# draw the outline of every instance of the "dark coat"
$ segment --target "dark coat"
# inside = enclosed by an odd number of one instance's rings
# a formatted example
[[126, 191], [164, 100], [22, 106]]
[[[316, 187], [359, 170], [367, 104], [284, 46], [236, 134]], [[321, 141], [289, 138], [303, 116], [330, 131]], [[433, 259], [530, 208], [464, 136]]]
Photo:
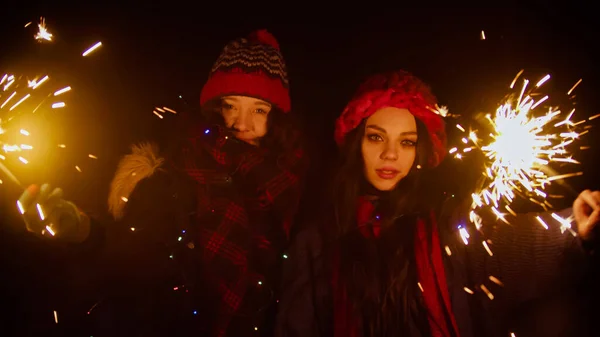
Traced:
[[[285, 171], [286, 166], [280, 160], [249, 155], [259, 153], [235, 140], [228, 140], [230, 145], [220, 148], [211, 141], [207, 148], [202, 137], [205, 133], [203, 128], [201, 134], [182, 147], [177, 146], [172, 151], [160, 151], [152, 144], [141, 144], [133, 148], [133, 153], [123, 158], [113, 180], [109, 197], [109, 208], [118, 220], [109, 229], [95, 223], [89, 245], [103, 247], [102, 268], [105, 272], [105, 295], [92, 313], [100, 318], [95, 335], [130, 336], [211, 336], [224, 332], [226, 336], [256, 336], [256, 328], [268, 335], [274, 321], [280, 282], [282, 253], [287, 244], [286, 227], [297, 206], [302, 178], [303, 161], [293, 168], [300, 171]], [[235, 306], [223, 302], [235, 297], [229, 290], [235, 284], [240, 304]], [[282, 177], [293, 177], [293, 182], [282, 187]], [[205, 137], [212, 137], [218, 130], [211, 128]], [[250, 275], [240, 281], [240, 275]]]
[[[121, 218], [117, 221], [100, 222], [96, 220], [92, 222], [92, 233], [85, 244], [95, 250], [95, 273], [100, 281], [96, 304], [88, 314], [91, 327], [90, 336], [184, 336], [193, 335], [191, 327], [199, 324], [194, 314], [194, 301], [189, 291], [192, 286], [188, 279], [199, 270], [189, 264], [194, 255], [186, 251], [186, 242], [178, 240], [188, 228], [189, 222], [184, 217], [193, 211], [194, 202], [193, 185], [184, 174], [165, 165], [139, 181], [131, 192], [125, 197], [127, 201]], [[153, 150], [150, 146], [144, 150]]]
[[[482, 235], [472, 231], [468, 246], [464, 244], [457, 229], [440, 230], [442, 253], [448, 248], [451, 254], [443, 254], [448, 289], [451, 299], [451, 304], [461, 337], [498, 336], [507, 336], [506, 319], [519, 304], [544, 295], [563, 286], [571, 285], [583, 275], [587, 260], [580, 240], [567, 232], [561, 233], [558, 223], [547, 213], [543, 214], [527, 213], [511, 219], [509, 225], [499, 222], [494, 226], [489, 226]], [[289, 249], [285, 270], [284, 283], [277, 325], [277, 337], [324, 337], [333, 335], [333, 313], [331, 275], [332, 268], [329, 248], [335, 246], [317, 226], [311, 226], [300, 232]], [[538, 215], [551, 227], [546, 231], [536, 219]], [[488, 253], [482, 243], [483, 237], [487, 240], [493, 256]], [[565, 218], [572, 210], [568, 209], [558, 213]], [[494, 296], [492, 301], [483, 290], [482, 285]], [[502, 286], [491, 281], [490, 275], [501, 281]], [[464, 287], [475, 293], [468, 294]]]

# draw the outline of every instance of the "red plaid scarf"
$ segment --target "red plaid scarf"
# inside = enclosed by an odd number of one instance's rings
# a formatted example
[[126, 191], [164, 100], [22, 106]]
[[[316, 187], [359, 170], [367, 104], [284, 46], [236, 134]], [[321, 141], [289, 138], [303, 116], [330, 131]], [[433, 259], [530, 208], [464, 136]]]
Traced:
[[[211, 336], [225, 336], [232, 320], [239, 310], [249, 289], [265, 281], [264, 273], [249, 265], [249, 256], [256, 253], [277, 258], [281, 257], [280, 247], [286, 243], [272, 242], [273, 232], [279, 232], [286, 241], [298, 205], [300, 193], [300, 181], [306, 169], [306, 159], [303, 151], [299, 149], [284, 156], [273, 156], [265, 150], [243, 143], [227, 133], [222, 127], [198, 125], [192, 129], [186, 146], [183, 150], [185, 172], [198, 183], [197, 223], [199, 227], [199, 237], [196, 241], [203, 249], [203, 266], [216, 288], [204, 291], [218, 291], [220, 303], [217, 309], [217, 320], [211, 328]], [[209, 185], [211, 181], [230, 182], [229, 193], [218, 193]], [[268, 271], [269, 266], [263, 266], [261, 270]]]
[[[432, 337], [442, 337], [459, 336], [456, 322], [452, 310], [447, 286], [438, 233], [434, 224], [430, 248], [424, 221], [419, 219], [417, 231], [415, 236], [416, 262], [419, 282], [423, 290], [423, 297], [426, 308], [429, 313], [428, 318]], [[353, 310], [348, 298], [344, 286], [340, 286], [339, 263], [340, 257], [338, 253], [334, 262], [338, 267], [334, 269], [332, 282], [334, 290], [334, 337], [357, 337], [363, 335], [360, 331], [360, 321]], [[360, 197], [357, 212], [357, 221], [359, 229], [364, 236], [379, 236], [380, 230], [380, 222], [378, 218], [374, 218], [373, 213], [376, 207], [368, 198]], [[451, 325], [447, 323], [445, 311], [449, 312]], [[428, 256], [431, 251], [431, 258]]]

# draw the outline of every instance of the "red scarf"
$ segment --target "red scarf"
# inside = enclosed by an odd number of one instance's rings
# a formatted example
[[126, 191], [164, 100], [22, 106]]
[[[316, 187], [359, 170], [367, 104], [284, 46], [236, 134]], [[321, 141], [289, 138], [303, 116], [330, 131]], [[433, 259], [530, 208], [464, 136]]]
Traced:
[[[424, 220], [419, 219], [417, 226], [417, 232], [415, 236], [415, 255], [419, 282], [423, 290], [423, 298], [428, 314], [428, 319], [432, 337], [444, 337], [459, 336], [457, 325], [452, 310], [448, 291], [439, 238], [436, 225], [434, 222], [431, 240], [432, 247], [430, 247]], [[337, 253], [333, 264], [337, 266], [334, 270], [332, 281], [334, 292], [334, 337], [358, 337], [362, 335], [360, 330], [359, 319], [353, 310], [344, 287], [339, 278], [339, 261], [340, 257]], [[361, 196], [358, 203], [357, 214], [357, 222], [362, 235], [378, 237], [380, 232], [379, 220], [377, 216], [373, 217], [375, 207], [371, 201]], [[446, 318], [445, 310], [449, 313], [450, 327]], [[432, 258], [428, 257], [430, 251]]]
[[[263, 288], [276, 286], [267, 284], [263, 273], [250, 267], [248, 256], [252, 253], [261, 257], [266, 266], [261, 266], [264, 270], [275, 264], [281, 254], [274, 248], [281, 244], [274, 245], [268, 238], [267, 233], [279, 230], [289, 236], [291, 221], [297, 210], [302, 178], [306, 169], [306, 157], [300, 149], [274, 160], [267, 152], [236, 140], [221, 127], [192, 124], [189, 139], [182, 150], [184, 155], [184, 166], [186, 173], [198, 183], [197, 189], [198, 207], [196, 215], [199, 231], [194, 243], [201, 245], [204, 268], [210, 276], [216, 288], [203, 290], [219, 294], [220, 302], [218, 306], [209, 310], [217, 311], [217, 319], [211, 328], [211, 336], [225, 336], [232, 320], [238, 313], [249, 289], [254, 288], [259, 284]], [[253, 314], [259, 318], [262, 303], [254, 303]], [[232, 187], [218, 185], [213, 183], [231, 181]], [[281, 219], [272, 223], [261, 220], [270, 218]], [[212, 182], [211, 188], [206, 187]]]

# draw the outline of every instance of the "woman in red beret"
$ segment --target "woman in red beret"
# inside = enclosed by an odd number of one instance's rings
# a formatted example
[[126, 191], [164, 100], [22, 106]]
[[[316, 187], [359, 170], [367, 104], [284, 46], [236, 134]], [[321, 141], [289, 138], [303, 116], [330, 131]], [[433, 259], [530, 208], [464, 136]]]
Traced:
[[[439, 206], [440, 198], [431, 182], [435, 167], [443, 160], [446, 153], [446, 134], [442, 117], [434, 112], [437, 101], [426, 84], [408, 72], [398, 71], [373, 76], [363, 84], [336, 122], [335, 138], [341, 149], [340, 164], [334, 176], [332, 207], [325, 218], [299, 233], [289, 251], [277, 329], [277, 336], [328, 336], [343, 337], [428, 336], [443, 337], [508, 336], [501, 324], [505, 314], [519, 301], [534, 297], [555, 286], [567, 270], [559, 267], [571, 256], [582, 257], [592, 238], [592, 229], [598, 224], [600, 209], [600, 192], [581, 192], [571, 209], [559, 212], [573, 214], [577, 223], [578, 237], [561, 233], [558, 225], [545, 230], [535, 222], [536, 215], [549, 222], [553, 221], [549, 214], [523, 214], [510, 220], [512, 225], [495, 224], [496, 218], [487, 219], [483, 237], [491, 242], [493, 256], [489, 256], [482, 244], [464, 245], [459, 230], [469, 222], [460, 216], [461, 207]], [[471, 229], [471, 241], [481, 242], [481, 233]]]

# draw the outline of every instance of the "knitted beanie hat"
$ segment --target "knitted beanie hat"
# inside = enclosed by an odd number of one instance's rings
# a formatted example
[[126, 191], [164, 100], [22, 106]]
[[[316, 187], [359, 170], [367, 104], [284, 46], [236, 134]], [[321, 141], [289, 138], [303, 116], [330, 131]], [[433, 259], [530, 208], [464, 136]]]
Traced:
[[265, 30], [259, 30], [250, 34], [248, 38], [240, 38], [227, 44], [212, 68], [209, 77], [202, 90], [200, 100], [201, 105], [212, 99], [229, 95], [237, 95], [253, 97], [269, 102], [286, 113], [290, 111], [291, 105], [289, 94], [289, 87], [286, 66], [275, 37]]
[[440, 164], [446, 154], [446, 139], [445, 124], [442, 117], [436, 112], [437, 106], [437, 100], [426, 84], [416, 77], [406, 71], [397, 71], [379, 74], [371, 77], [361, 85], [357, 92], [348, 104], [336, 122], [335, 131], [335, 139], [338, 145], [342, 145], [348, 132], [356, 128], [365, 119], [369, 117], [379, 110], [386, 107], [392, 107], [408, 109], [411, 114], [425, 124], [434, 149], [434, 156], [429, 163], [430, 168]]

